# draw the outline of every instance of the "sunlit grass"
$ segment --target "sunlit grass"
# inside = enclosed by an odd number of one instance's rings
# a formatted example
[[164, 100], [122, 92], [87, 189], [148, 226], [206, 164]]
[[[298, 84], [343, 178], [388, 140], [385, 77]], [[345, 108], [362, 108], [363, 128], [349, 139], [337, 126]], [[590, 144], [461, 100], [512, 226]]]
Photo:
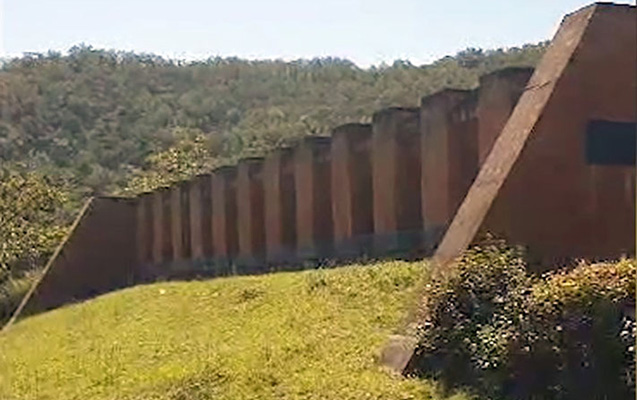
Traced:
[[94, 300], [23, 320], [0, 336], [0, 399], [183, 399], [416, 399], [439, 398], [431, 382], [405, 379], [392, 375], [377, 364], [376, 357], [384, 341], [401, 323], [415, 297], [415, 288], [427, 277], [424, 263], [390, 262], [371, 266], [355, 266], [336, 269], [274, 274], [256, 277], [237, 277], [206, 281], [161, 283], [133, 288], [106, 295]]

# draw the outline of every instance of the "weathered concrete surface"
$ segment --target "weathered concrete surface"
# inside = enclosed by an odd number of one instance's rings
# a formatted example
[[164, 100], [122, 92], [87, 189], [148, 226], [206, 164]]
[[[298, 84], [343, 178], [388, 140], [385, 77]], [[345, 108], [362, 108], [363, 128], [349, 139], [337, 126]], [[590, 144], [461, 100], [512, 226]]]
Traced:
[[188, 199], [189, 203], [190, 219], [190, 245], [192, 253], [191, 258], [194, 263], [200, 264], [211, 259], [213, 255], [212, 248], [212, 218], [211, 175], [207, 174], [198, 176], [190, 182]]
[[263, 158], [252, 158], [239, 161], [237, 169], [237, 204], [238, 254], [236, 262], [237, 266], [242, 273], [264, 272], [265, 240], [264, 209]]
[[267, 156], [264, 163], [265, 234], [266, 238], [266, 261], [269, 267], [279, 267], [291, 264], [296, 260], [296, 194], [294, 174], [294, 154], [291, 148], [277, 149]]
[[139, 196], [138, 195], [137, 212], [137, 217], [136, 230], [137, 234], [136, 238], [137, 244], [137, 263], [141, 266], [149, 265], [153, 263], [153, 224], [154, 220], [153, 211], [153, 193], [145, 193]]
[[449, 200], [450, 204], [449, 209], [453, 210], [449, 219], [446, 225], [448, 227], [476, 177], [479, 171], [478, 148], [478, 138], [479, 132], [477, 104], [478, 100], [477, 91], [473, 91], [469, 97], [452, 109], [449, 117], [450, 129], [450, 142], [449, 147], [456, 158], [450, 165], [449, 175], [451, 184], [449, 188], [450, 192]]
[[373, 114], [372, 159], [374, 226], [374, 243], [375, 253], [379, 255], [401, 255], [417, 253], [420, 247], [422, 222], [420, 198], [420, 177], [421, 173], [420, 154], [419, 108], [389, 108]]
[[190, 233], [190, 238], [191, 260], [195, 262], [200, 261], [204, 259], [203, 239], [203, 215], [202, 184], [201, 186], [202, 181], [197, 177], [188, 183], [188, 202], [189, 216], [188, 214]]
[[152, 249], [153, 265], [161, 265], [164, 261], [164, 256], [163, 246], [164, 242], [163, 233], [164, 218], [163, 195], [162, 190], [156, 190], [150, 194], [152, 203], [153, 224], [152, 245]]
[[566, 262], [574, 258], [611, 258], [634, 253], [635, 239], [635, 166], [587, 165], [585, 159], [585, 135], [587, 124], [592, 120], [636, 122], [635, 78], [637, 42], [635, 7], [605, 4], [595, 4], [567, 16], [532, 77], [506, 125], [498, 138], [436, 253], [435, 261], [442, 265], [460, 255], [481, 228], [526, 246], [539, 264], [552, 264]]
[[392, 335], [381, 351], [379, 362], [382, 365], [399, 374], [404, 374], [407, 370], [409, 363], [413, 356], [415, 348], [417, 344], [417, 340], [414, 336], [400, 335]]
[[189, 258], [190, 252], [189, 233], [189, 226], [187, 226], [189, 222], [188, 201], [184, 202], [182, 194], [184, 187], [183, 182], [170, 187], [171, 233], [172, 259], [172, 267], [178, 266]]
[[188, 182], [180, 182], [170, 187], [170, 234], [172, 253], [172, 259], [163, 269], [160, 274], [167, 276], [176, 276], [188, 271], [190, 267], [192, 257], [190, 219], [190, 202], [189, 197], [190, 191]]
[[334, 237], [336, 256], [346, 259], [372, 253], [374, 228], [373, 221], [373, 201], [371, 167], [371, 143], [372, 129], [370, 124], [352, 124], [341, 125], [334, 129], [332, 135], [332, 167], [331, 174], [332, 196], [332, 208], [334, 227]]
[[98, 294], [127, 286], [133, 283], [137, 261], [136, 236], [136, 217], [137, 209], [135, 200], [127, 199], [102, 197], [89, 199], [78, 216], [69, 233], [48, 262], [41, 277], [32, 287], [21, 303], [7, 327], [13, 322], [18, 315], [39, 312], [58, 307], [67, 303], [93, 297]]
[[313, 260], [321, 259], [331, 256], [333, 245], [333, 233], [331, 199], [331, 160], [330, 145], [331, 139], [327, 137], [305, 137], [295, 149], [295, 167], [297, 254], [300, 259]]
[[153, 229], [152, 240], [153, 268], [155, 272], [151, 274], [160, 274], [173, 260], [174, 255], [173, 240], [173, 215], [172, 211], [173, 207], [172, 202], [171, 188], [166, 187], [158, 189], [151, 194], [152, 198]]
[[213, 208], [212, 206], [213, 249], [215, 264], [215, 269], [220, 274], [236, 273], [232, 263], [237, 254], [238, 250], [237, 211], [236, 196], [236, 167], [223, 167], [214, 171], [212, 178], [212, 196]]
[[420, 187], [422, 199], [421, 204], [426, 247], [431, 250], [436, 246], [452, 219], [474, 177], [477, 172], [476, 153], [477, 132], [475, 128], [475, 92], [463, 90], [446, 89], [422, 99], [420, 111], [421, 157], [421, 182]]
[[478, 108], [479, 133], [478, 142], [478, 155], [479, 165], [483, 164], [497, 138], [505, 125], [524, 90], [533, 72], [532, 68], [509, 67], [480, 77]]

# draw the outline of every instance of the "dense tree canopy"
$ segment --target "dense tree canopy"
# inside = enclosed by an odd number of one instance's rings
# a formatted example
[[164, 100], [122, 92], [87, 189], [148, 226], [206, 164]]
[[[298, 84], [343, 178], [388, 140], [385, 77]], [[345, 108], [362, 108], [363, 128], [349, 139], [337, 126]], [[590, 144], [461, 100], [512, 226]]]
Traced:
[[173, 132], [178, 128], [195, 130], [208, 139], [213, 154], [226, 158], [244, 154], [259, 153], [293, 137], [326, 131], [340, 123], [367, 120], [375, 110], [386, 106], [416, 105], [420, 97], [445, 87], [467, 88], [475, 86], [480, 75], [509, 65], [534, 65], [544, 49], [544, 43], [505, 50], [486, 51], [470, 49], [423, 66], [414, 66], [406, 61], [395, 61], [393, 65], [360, 69], [347, 60], [327, 58], [289, 62], [277, 61], [249, 61], [232, 58], [214, 58], [200, 62], [184, 63], [150, 55], [98, 50], [85, 46], [73, 47], [66, 56], [56, 53], [27, 55], [7, 62], [0, 72], [0, 158], [13, 161], [36, 160], [39, 165], [50, 165], [71, 171], [81, 188], [90, 193], [109, 192], [123, 186], [131, 171], [143, 167], [146, 159], [152, 153], [165, 150], [181, 138]]

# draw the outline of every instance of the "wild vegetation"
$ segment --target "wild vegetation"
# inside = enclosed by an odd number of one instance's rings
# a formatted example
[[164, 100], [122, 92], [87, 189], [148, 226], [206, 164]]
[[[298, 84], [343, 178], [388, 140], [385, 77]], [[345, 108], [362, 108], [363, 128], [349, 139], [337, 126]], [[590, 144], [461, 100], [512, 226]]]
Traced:
[[131, 172], [144, 167], [146, 158], [153, 153], [165, 150], [179, 140], [184, 129], [210, 138], [207, 147], [214, 158], [229, 158], [263, 152], [289, 139], [303, 135], [327, 132], [338, 124], [369, 119], [374, 111], [389, 106], [417, 104], [420, 97], [446, 87], [466, 88], [476, 86], [479, 75], [507, 66], [536, 64], [545, 47], [543, 43], [504, 50], [485, 51], [470, 49], [423, 66], [414, 66], [405, 61], [396, 61], [393, 65], [360, 69], [348, 60], [329, 58], [288, 62], [213, 58], [205, 61], [186, 63], [149, 55], [99, 50], [84, 46], [73, 47], [68, 54], [27, 55], [7, 62], [0, 73], [0, 160], [27, 161], [34, 167], [51, 165], [61, 170], [70, 170], [81, 189], [88, 193], [110, 192], [124, 186]]
[[635, 344], [637, 329], [635, 321], [635, 283], [637, 279], [637, 260], [630, 260], [590, 265], [583, 264], [569, 271], [559, 271], [538, 277], [528, 273], [521, 252], [496, 241], [468, 251], [448, 275], [431, 283], [425, 295], [424, 317], [421, 330], [417, 369], [420, 374], [438, 379], [450, 387], [470, 387], [481, 395], [494, 399], [635, 399]]
[[[0, 398], [9, 400], [50, 399], [186, 400], [205, 399], [388, 399], [442, 399], [433, 382], [389, 375], [376, 361], [381, 346], [402, 320], [427, 274], [426, 263], [389, 262], [382, 264], [274, 274], [254, 277], [236, 277], [202, 281], [160, 283], [132, 288], [22, 320], [0, 336]], [[466, 399], [458, 393], [453, 399]]]

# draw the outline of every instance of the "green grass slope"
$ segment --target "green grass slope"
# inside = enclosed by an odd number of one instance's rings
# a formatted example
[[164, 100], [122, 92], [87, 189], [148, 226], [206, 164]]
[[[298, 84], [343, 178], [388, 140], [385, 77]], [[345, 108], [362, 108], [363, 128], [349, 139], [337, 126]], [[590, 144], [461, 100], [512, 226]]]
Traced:
[[401, 321], [426, 273], [423, 263], [390, 262], [369, 266], [354, 266], [337, 269], [274, 274], [256, 277], [235, 277], [205, 281], [160, 283], [132, 288], [23, 320], [0, 336], [0, 399], [128, 399], [403, 399], [440, 398], [431, 382], [405, 379], [391, 375], [375, 362], [380, 347]]

